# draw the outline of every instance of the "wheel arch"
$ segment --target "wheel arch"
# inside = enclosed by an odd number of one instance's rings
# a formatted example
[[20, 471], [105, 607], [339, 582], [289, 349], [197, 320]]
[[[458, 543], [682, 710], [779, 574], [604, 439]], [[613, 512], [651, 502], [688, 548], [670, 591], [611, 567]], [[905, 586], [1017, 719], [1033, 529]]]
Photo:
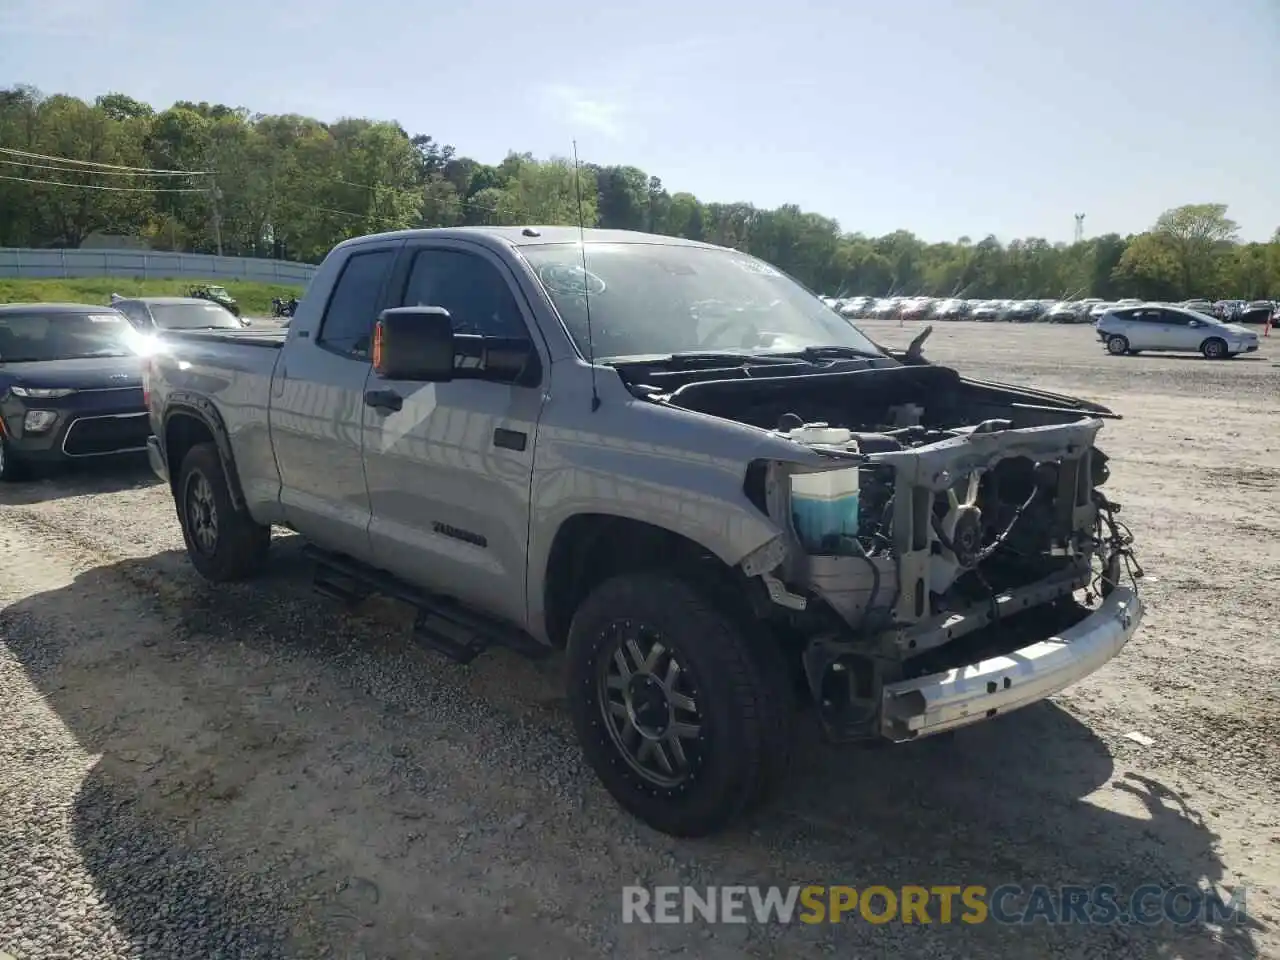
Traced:
[[748, 579], [739, 568], [731, 567], [711, 549], [686, 536], [662, 526], [627, 516], [601, 513], [579, 513], [566, 518], [558, 528], [552, 542], [543, 579], [541, 624], [552, 647], [564, 647], [575, 609], [592, 590], [606, 580], [623, 573], [654, 569], [679, 570], [720, 595], [747, 586]]
[[233, 505], [237, 510], [245, 507], [245, 498], [240, 485], [228, 431], [220, 413], [210, 401], [197, 395], [177, 394], [172, 396], [164, 411], [160, 438], [168, 468], [171, 490], [176, 492], [182, 461], [191, 448], [200, 443], [213, 442], [217, 449]]

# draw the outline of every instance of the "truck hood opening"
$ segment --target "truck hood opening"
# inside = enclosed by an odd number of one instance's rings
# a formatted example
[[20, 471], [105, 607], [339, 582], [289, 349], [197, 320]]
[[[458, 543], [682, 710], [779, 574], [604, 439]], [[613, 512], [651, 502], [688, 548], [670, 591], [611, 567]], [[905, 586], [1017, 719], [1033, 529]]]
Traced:
[[872, 431], [903, 424], [902, 408], [919, 409], [912, 419], [921, 426], [948, 429], [978, 425], [994, 419], [1008, 420], [1013, 428], [1069, 423], [1084, 418], [1119, 419], [1110, 409], [1083, 399], [1039, 390], [964, 377], [952, 368], [930, 364], [885, 365], [869, 360], [847, 362], [823, 369], [810, 364], [751, 366], [714, 370], [665, 372], [619, 368], [618, 373], [634, 392], [654, 401], [774, 431], [785, 422], [821, 422], [854, 430]]

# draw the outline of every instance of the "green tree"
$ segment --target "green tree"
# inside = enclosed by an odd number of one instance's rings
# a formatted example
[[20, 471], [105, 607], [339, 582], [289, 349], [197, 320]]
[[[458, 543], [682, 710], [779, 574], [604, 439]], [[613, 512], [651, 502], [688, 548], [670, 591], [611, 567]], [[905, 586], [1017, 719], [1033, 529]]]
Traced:
[[[485, 164], [424, 133], [411, 134], [397, 124], [350, 117], [330, 123], [295, 115], [263, 116], [234, 105], [182, 100], [161, 111], [123, 94], [106, 92], [92, 103], [20, 86], [0, 91], [0, 146], [44, 156], [119, 165], [113, 168], [44, 161], [14, 153], [0, 159], [0, 245], [73, 247], [94, 231], [135, 235], [160, 248], [319, 260], [338, 241], [354, 235], [403, 227], [526, 223], [577, 224], [579, 186], [585, 224], [653, 232], [730, 246], [763, 257], [815, 289], [838, 294], [920, 294], [973, 297], [1138, 296], [1165, 299], [1201, 296], [1280, 297], [1280, 229], [1265, 243], [1239, 243], [1237, 228], [1221, 204], [1192, 204], [1165, 211], [1150, 230], [1127, 238], [1111, 233], [1071, 245], [1033, 238], [927, 242], [903, 229], [876, 238], [844, 230], [834, 220], [788, 203], [770, 211], [745, 202], [705, 202], [688, 192], [670, 192], [660, 178], [631, 165], [574, 164], [513, 151], [496, 164]], [[136, 168], [186, 172], [187, 177], [138, 173]]]
[[1238, 224], [1226, 216], [1227, 206], [1222, 204], [1205, 203], [1186, 205], [1169, 210], [1160, 216], [1151, 232], [1170, 253], [1178, 266], [1180, 289], [1184, 297], [1194, 296], [1196, 291], [1212, 287], [1217, 279], [1221, 258], [1238, 238]]

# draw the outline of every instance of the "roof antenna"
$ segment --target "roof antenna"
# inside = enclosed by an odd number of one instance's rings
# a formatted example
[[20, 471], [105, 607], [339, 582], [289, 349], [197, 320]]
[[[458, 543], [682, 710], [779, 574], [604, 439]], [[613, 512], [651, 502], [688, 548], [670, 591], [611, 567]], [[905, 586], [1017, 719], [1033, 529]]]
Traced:
[[586, 317], [588, 362], [590, 366], [591, 390], [591, 412], [599, 410], [601, 403], [597, 388], [592, 325], [589, 298], [589, 287], [585, 246], [585, 234], [580, 171], [576, 141], [573, 141], [574, 179], [576, 195], [583, 279], [584, 308]]

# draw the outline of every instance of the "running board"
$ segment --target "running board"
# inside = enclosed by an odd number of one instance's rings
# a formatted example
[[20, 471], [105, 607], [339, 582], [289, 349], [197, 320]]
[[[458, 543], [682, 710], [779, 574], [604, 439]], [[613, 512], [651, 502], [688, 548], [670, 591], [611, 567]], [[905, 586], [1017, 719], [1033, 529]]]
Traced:
[[390, 597], [415, 607], [414, 637], [418, 642], [460, 664], [467, 664], [491, 646], [501, 646], [536, 660], [549, 655], [550, 648], [539, 643], [526, 633], [448, 598], [418, 589], [392, 575], [342, 555], [308, 544], [303, 550], [303, 555], [314, 562], [313, 586], [320, 593], [348, 605], [355, 605], [375, 594]]

